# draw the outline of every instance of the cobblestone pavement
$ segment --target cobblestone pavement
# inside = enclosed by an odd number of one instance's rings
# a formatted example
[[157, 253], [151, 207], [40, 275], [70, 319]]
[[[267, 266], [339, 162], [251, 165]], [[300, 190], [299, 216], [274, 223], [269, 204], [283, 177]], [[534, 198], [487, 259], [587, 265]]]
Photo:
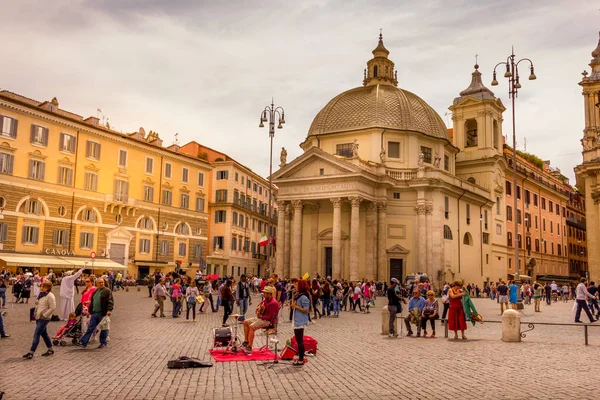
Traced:
[[[70, 345], [56, 349], [56, 354], [48, 359], [39, 356], [45, 349], [42, 343], [33, 361], [21, 359], [30, 346], [33, 327], [27, 320], [29, 305], [8, 305], [5, 327], [11, 338], [0, 340], [0, 391], [6, 391], [5, 399], [69, 399], [90, 398], [113, 399], [349, 399], [445, 399], [452, 397], [467, 399], [534, 399], [561, 398], [598, 399], [595, 383], [598, 371], [597, 363], [600, 352], [600, 328], [590, 328], [590, 346], [583, 346], [583, 327], [536, 326], [521, 343], [505, 343], [501, 341], [501, 323], [487, 323], [468, 328], [468, 341], [445, 340], [438, 321], [437, 339], [407, 337], [394, 339], [380, 335], [381, 323], [380, 308], [387, 303], [384, 299], [377, 300], [377, 309], [370, 314], [343, 312], [339, 319], [323, 318], [308, 328], [306, 334], [319, 339], [319, 352], [302, 369], [283, 363], [269, 370], [257, 362], [215, 363], [211, 369], [170, 370], [165, 367], [168, 360], [185, 355], [211, 360], [208, 350], [212, 344], [212, 328], [220, 325], [222, 314], [202, 314], [196, 324], [180, 319], [150, 319], [153, 300], [143, 296], [147, 292], [144, 287], [141, 291], [115, 292], [116, 309], [113, 315], [109, 346], [102, 350], [91, 347], [85, 350]], [[532, 305], [522, 311], [522, 321], [573, 323], [572, 302], [543, 306], [542, 313], [534, 313]], [[474, 299], [475, 305], [486, 320], [500, 321], [499, 305], [488, 299]], [[291, 323], [281, 322], [278, 335], [283, 341], [291, 336]], [[51, 335], [59, 328], [60, 322], [53, 322], [48, 326]], [[265, 336], [258, 336], [254, 346], [264, 344]]]

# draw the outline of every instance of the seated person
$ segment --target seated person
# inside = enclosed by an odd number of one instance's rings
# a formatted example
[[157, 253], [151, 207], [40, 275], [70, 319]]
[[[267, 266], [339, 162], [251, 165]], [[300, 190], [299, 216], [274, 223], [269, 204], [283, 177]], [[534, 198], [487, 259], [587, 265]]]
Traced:
[[256, 313], [257, 317], [250, 319], [244, 321], [244, 341], [242, 345], [246, 350], [251, 352], [256, 330], [266, 328], [275, 325], [278, 316], [279, 308], [279, 304], [274, 297], [276, 290], [273, 286], [265, 286], [262, 292], [264, 299], [257, 308]]
[[421, 290], [417, 288], [413, 292], [413, 297], [409, 300], [408, 309], [409, 313], [408, 317], [404, 321], [408, 331], [407, 335], [410, 336], [413, 334], [411, 327], [411, 323], [415, 324], [417, 328], [417, 337], [420, 337], [421, 327], [421, 316], [423, 309], [425, 305], [425, 301], [423, 297], [421, 297]]
[[66, 324], [60, 328], [59, 329], [56, 334], [52, 339], [60, 339], [78, 322], [77, 317], [75, 312], [71, 312], [68, 317], [68, 320]]

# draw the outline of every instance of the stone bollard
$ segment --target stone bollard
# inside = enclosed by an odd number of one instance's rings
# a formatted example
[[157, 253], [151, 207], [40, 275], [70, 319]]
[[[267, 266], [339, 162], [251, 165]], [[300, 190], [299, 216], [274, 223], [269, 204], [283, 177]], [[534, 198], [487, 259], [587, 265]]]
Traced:
[[[389, 335], [389, 322], [390, 314], [388, 310], [388, 306], [384, 306], [381, 311], [381, 319], [382, 335]], [[398, 325], [397, 318], [394, 322], [394, 329], [397, 334], [399, 334], [398, 327], [397, 323]]]
[[507, 342], [521, 342], [520, 319], [520, 315], [518, 311], [511, 309], [504, 311], [502, 318], [502, 341]]

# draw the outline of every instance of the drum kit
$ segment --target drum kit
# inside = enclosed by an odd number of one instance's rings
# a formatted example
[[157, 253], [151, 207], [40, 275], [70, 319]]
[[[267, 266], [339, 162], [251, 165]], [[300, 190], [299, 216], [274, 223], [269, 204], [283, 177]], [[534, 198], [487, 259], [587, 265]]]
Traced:
[[236, 354], [240, 351], [243, 351], [242, 346], [242, 341], [239, 336], [238, 332], [239, 324], [239, 317], [244, 316], [241, 314], [233, 314], [229, 316], [235, 319], [236, 323], [233, 327], [233, 332], [231, 327], [227, 327], [215, 328], [213, 330], [214, 337], [213, 348], [221, 347], [225, 347], [224, 354]]

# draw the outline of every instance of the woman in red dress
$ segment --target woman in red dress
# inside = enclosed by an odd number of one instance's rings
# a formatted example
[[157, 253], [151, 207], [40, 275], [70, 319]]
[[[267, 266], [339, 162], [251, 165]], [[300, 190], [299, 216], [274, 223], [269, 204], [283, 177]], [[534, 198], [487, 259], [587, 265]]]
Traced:
[[450, 298], [449, 314], [447, 322], [448, 326], [448, 329], [454, 331], [455, 334], [454, 339], [458, 339], [458, 330], [460, 330], [462, 335], [462, 339], [466, 340], [467, 338], [463, 332], [467, 329], [464, 310], [462, 302], [463, 297], [465, 294], [462, 289], [462, 282], [458, 281], [455, 281], [448, 293]]

